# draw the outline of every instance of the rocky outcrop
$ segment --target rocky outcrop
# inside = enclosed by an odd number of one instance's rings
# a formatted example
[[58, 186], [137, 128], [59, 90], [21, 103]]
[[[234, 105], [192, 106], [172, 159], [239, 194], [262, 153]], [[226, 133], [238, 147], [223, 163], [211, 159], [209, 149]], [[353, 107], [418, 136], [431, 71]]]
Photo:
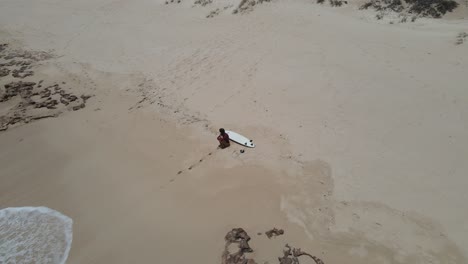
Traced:
[[235, 10], [234, 8], [233, 14], [244, 13], [245, 13], [249, 12], [253, 10], [255, 6], [261, 4], [265, 2], [269, 2], [272, 0], [241, 0], [239, 4]]
[[406, 22], [408, 17], [411, 17], [412, 22], [419, 17], [440, 18], [447, 13], [452, 11], [460, 5], [456, 1], [452, 0], [369, 0], [359, 8], [362, 9], [373, 9], [378, 11], [376, 18], [381, 19], [386, 15], [391, 12], [396, 13], [401, 17], [401, 22]]
[[[251, 238], [244, 229], [240, 228], [234, 228], [226, 234], [225, 239], [225, 248], [222, 254], [222, 264], [255, 264], [257, 263], [254, 259], [246, 257], [246, 253], [252, 253], [253, 251], [248, 242], [249, 242]], [[305, 256], [310, 258], [315, 261], [316, 264], [324, 264], [324, 262], [319, 258], [301, 250], [300, 248], [294, 248], [286, 244], [283, 252], [283, 256], [278, 257], [279, 264], [300, 264], [300, 257]], [[267, 235], [269, 238], [275, 234], [280, 235], [284, 234], [284, 230], [275, 228], [271, 230], [266, 232]], [[229, 248], [231, 244], [237, 244], [238, 251], [234, 252], [230, 252]], [[269, 236], [267, 233], [271, 233]]]
[[77, 96], [56, 83], [43, 87], [43, 80], [37, 82], [30, 78], [35, 75], [32, 69], [36, 66], [36, 62], [50, 58], [49, 54], [42, 52], [33, 52], [17, 50], [9, 50], [8, 44], [0, 44], [0, 57], [4, 60], [0, 65], [0, 78], [21, 79], [28, 78], [28, 81], [11, 81], [4, 85], [3, 89], [0, 89], [0, 104], [5, 103], [5, 109], [0, 117], [0, 131], [4, 131], [14, 125], [27, 123], [44, 118], [55, 117], [66, 111], [75, 111], [84, 108], [90, 96], [86, 95]]

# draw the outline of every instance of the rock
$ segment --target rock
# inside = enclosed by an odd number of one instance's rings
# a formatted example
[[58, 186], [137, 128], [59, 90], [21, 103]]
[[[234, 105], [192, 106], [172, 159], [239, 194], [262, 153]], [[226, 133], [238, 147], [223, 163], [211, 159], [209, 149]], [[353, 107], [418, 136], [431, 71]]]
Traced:
[[58, 104], [57, 100], [50, 100], [46, 102], [46, 107], [49, 109], [56, 109], [56, 107], [54, 107]]
[[302, 251], [300, 248], [291, 248], [287, 243], [284, 250], [283, 251], [283, 257], [279, 257], [278, 259], [280, 263], [281, 264], [298, 264], [300, 263], [299, 258], [301, 256], [307, 256], [311, 258], [315, 261], [316, 264], [324, 264], [324, 263], [321, 259], [310, 254]]
[[[41, 87], [45, 80], [41, 80], [37, 84], [33, 82], [14, 81], [4, 85], [4, 90], [0, 95], [0, 102], [9, 101], [12, 97], [21, 96], [15, 99], [16, 105], [6, 108], [0, 117], [0, 131], [4, 131], [16, 124], [26, 124], [40, 119], [58, 116], [64, 109], [76, 111], [85, 107], [85, 101], [92, 96], [84, 95], [80, 99], [75, 95], [66, 92], [57, 84], [43, 88]], [[51, 57], [49, 54], [42, 52], [19, 51], [17, 50], [5, 52], [7, 44], [0, 44], [0, 52], [3, 60], [8, 60], [0, 65], [0, 77], [6, 76], [11, 73], [14, 78], [24, 78], [35, 74], [31, 69], [35, 66], [36, 61], [47, 59]], [[29, 111], [35, 108], [47, 108], [47, 111]], [[75, 101], [73, 106], [64, 107]], [[14, 69], [9, 68], [14, 66]], [[65, 82], [60, 83], [65, 84]]]
[[398, 13], [403, 16], [413, 15], [412, 22], [418, 17], [440, 18], [448, 12], [451, 12], [460, 5], [455, 1], [453, 0], [370, 0], [361, 5], [360, 9], [366, 9], [371, 8], [379, 12], [376, 18], [380, 19], [384, 17], [387, 13], [393, 12]]
[[67, 97], [63, 96], [66, 98], [70, 101], [72, 102], [77, 100], [78, 98], [76, 96], [72, 95], [68, 95]]
[[285, 230], [281, 229], [274, 228], [266, 232], [265, 233], [270, 240], [271, 238], [272, 237], [277, 237], [275, 236], [283, 235]]
[[30, 95], [33, 88], [36, 83], [32, 82], [24, 82], [18, 81], [20, 82], [12, 82], [8, 84], [4, 85], [5, 89], [5, 92], [0, 99], [0, 102], [8, 101], [10, 98], [15, 96], [19, 94]]
[[254, 6], [258, 5], [256, 4], [261, 4], [265, 2], [270, 2], [270, 0], [241, 0], [239, 4], [236, 9], [233, 10], [233, 14], [242, 13], [246, 13], [252, 11]]
[[12, 125], [17, 123], [23, 120], [22, 119], [20, 116], [13, 116], [8, 122], [9, 125]]
[[90, 98], [93, 96], [87, 95], [82, 95], [80, 96], [83, 101], [85, 102]]
[[73, 107], [72, 110], [75, 111], [76, 111], [85, 107], [85, 103], [80, 103], [82, 104]]
[[220, 9], [218, 8], [214, 10], [209, 13], [206, 17], [207, 18], [213, 18], [215, 16], [219, 15], [220, 11]]
[[65, 105], [68, 105], [69, 103], [65, 98], [61, 97], [60, 100], [61, 103]]
[[0, 77], [3, 77], [9, 75], [10, 71], [9, 69], [5, 68], [0, 68]]
[[468, 36], [468, 34], [466, 32], [462, 32], [458, 34], [457, 37], [455, 44], [458, 45], [460, 45], [464, 43]]
[[[246, 257], [245, 253], [253, 252], [253, 251], [248, 244], [250, 238], [245, 230], [241, 228], [234, 228], [226, 234], [225, 239], [225, 248], [222, 254], [222, 264], [256, 264], [255, 260]], [[283, 250], [283, 256], [278, 258], [280, 264], [300, 264], [299, 257], [303, 256], [307, 256], [311, 258], [316, 264], [324, 264], [324, 262], [319, 258], [301, 250], [300, 248], [293, 248], [286, 244]], [[238, 251], [234, 252], [233, 253], [229, 252], [229, 248], [231, 244], [238, 244]], [[285, 231], [274, 228], [272, 229], [276, 232], [283, 234]], [[261, 235], [260, 231], [257, 235]]]
[[[248, 242], [250, 239], [246, 231], [241, 228], [234, 228], [226, 234], [225, 239], [225, 249], [222, 255], [222, 264], [244, 264], [248, 263], [255, 264], [256, 262], [252, 259], [246, 258], [245, 253], [253, 252], [253, 249], [249, 246]], [[234, 243], [238, 245], [239, 250], [234, 253], [229, 253], [229, 246]]]
[[12, 76], [16, 78], [20, 78], [22, 79], [29, 76], [31, 76], [35, 73], [32, 71], [27, 71], [22, 68], [20, 70], [16, 70], [16, 69], [12, 71]]
[[212, 3], [214, 1], [212, 0], [197, 0], [193, 3], [196, 5], [206, 6], [207, 5]]
[[51, 92], [49, 88], [45, 88], [44, 90], [40, 92], [41, 98], [49, 98], [51, 96]]
[[4, 43], [5, 44], [0, 44], [0, 52], [3, 52], [8, 46], [8, 44]]

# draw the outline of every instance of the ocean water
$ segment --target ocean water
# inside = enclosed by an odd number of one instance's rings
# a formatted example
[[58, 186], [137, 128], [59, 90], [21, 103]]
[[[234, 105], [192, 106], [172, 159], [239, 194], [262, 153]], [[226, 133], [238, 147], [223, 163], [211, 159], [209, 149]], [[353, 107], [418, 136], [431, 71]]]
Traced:
[[7, 208], [0, 210], [0, 264], [21, 264], [25, 263], [46, 264], [64, 264], [68, 256], [72, 241], [72, 219], [64, 215], [57, 211], [44, 207], [17, 207], [15, 208]]

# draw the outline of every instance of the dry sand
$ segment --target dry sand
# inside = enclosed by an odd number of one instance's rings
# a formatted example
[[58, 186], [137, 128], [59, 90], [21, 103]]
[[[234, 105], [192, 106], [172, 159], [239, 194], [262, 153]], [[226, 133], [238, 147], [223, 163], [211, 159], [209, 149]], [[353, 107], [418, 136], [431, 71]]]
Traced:
[[[212, 18], [204, 18], [214, 9], [212, 5], [192, 8], [189, 2], [165, 5], [163, 1], [85, 0], [81, 1], [27, 0], [3, 0], [0, 4], [0, 43], [9, 43], [11, 49], [46, 52], [53, 57], [36, 63], [33, 76], [25, 77], [24, 81], [60, 83], [65, 90], [77, 95], [93, 95], [78, 112], [59, 107], [60, 115], [22, 125], [15, 125], [0, 134], [0, 208], [18, 206], [46, 206], [59, 211], [73, 219], [73, 243], [67, 263], [220, 263], [225, 234], [234, 227], [243, 227], [251, 237], [252, 256], [259, 263], [277, 263], [285, 243], [298, 247], [330, 263], [468, 263], [468, 195], [467, 191], [468, 155], [468, 43], [454, 45], [460, 32], [468, 32], [468, 20], [422, 20], [409, 24], [374, 23], [371, 13], [348, 7], [336, 10], [302, 1], [279, 1], [258, 6], [253, 12], [237, 15], [224, 11]], [[216, 150], [216, 132], [219, 127], [229, 128], [254, 139], [258, 147], [240, 154], [241, 146], [233, 145], [225, 150]], [[285, 229], [285, 235], [269, 239], [263, 233], [274, 227]], [[8, 76], [0, 79], [1, 86], [15, 79]], [[5, 114], [12, 106], [3, 104], [0, 113]]]

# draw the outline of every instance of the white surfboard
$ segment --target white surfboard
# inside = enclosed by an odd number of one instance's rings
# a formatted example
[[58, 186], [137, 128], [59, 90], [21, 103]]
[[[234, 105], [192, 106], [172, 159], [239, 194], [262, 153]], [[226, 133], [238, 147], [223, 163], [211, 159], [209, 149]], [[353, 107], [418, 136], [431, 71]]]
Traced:
[[225, 132], [229, 135], [230, 140], [231, 140], [246, 147], [253, 148], [255, 147], [255, 145], [252, 140], [249, 139], [235, 132], [226, 130]]

